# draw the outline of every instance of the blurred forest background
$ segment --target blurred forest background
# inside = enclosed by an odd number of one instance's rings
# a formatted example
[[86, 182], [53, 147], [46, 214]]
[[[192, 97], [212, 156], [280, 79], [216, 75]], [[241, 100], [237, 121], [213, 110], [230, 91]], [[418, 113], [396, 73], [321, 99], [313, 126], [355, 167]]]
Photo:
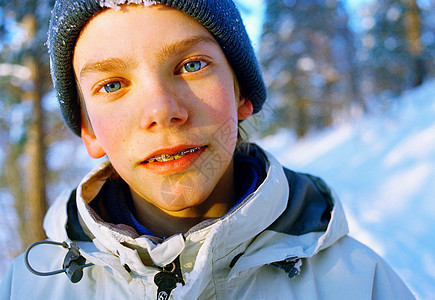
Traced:
[[[312, 132], [361, 114], [386, 109], [392, 104], [391, 99], [435, 76], [435, 2], [431, 0], [386, 0], [368, 1], [359, 8], [357, 16], [350, 17], [344, 1], [330, 0], [261, 0], [265, 9], [263, 31], [256, 47], [269, 91], [269, 98], [265, 109], [256, 118], [261, 120], [262, 125], [257, 127], [255, 119], [249, 123], [259, 137], [273, 134], [283, 127], [293, 130], [298, 137], [303, 137]], [[0, 248], [4, 258], [0, 262], [0, 277], [4, 273], [11, 259], [26, 248], [32, 242], [43, 239], [42, 220], [48, 206], [63, 190], [75, 187], [81, 178], [91, 167], [84, 157], [80, 139], [72, 135], [63, 123], [52, 89], [45, 40], [53, 0], [0, 0], [0, 214]], [[253, 14], [253, 9], [245, 2], [239, 2], [244, 15]], [[353, 25], [351, 20], [357, 20], [358, 26]]]

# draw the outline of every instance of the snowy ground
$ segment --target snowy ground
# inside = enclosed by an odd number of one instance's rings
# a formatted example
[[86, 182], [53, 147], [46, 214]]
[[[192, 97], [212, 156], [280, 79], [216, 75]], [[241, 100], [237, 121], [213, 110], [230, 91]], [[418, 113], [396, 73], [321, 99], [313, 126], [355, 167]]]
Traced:
[[278, 157], [283, 164], [295, 170], [312, 173], [321, 177], [332, 187], [339, 196], [345, 208], [350, 227], [350, 235], [367, 244], [385, 258], [421, 299], [435, 299], [435, 239], [433, 233], [435, 226], [435, 81], [430, 81], [421, 87], [407, 93], [399, 99], [395, 99], [390, 109], [382, 114], [362, 118], [347, 124], [327, 129], [296, 142], [292, 134], [284, 130], [257, 143]]

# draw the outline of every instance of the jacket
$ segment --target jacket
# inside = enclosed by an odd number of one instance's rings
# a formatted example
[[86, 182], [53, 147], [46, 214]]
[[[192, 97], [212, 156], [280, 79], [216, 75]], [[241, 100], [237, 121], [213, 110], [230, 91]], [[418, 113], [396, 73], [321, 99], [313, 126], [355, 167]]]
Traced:
[[[321, 179], [305, 174], [300, 174], [283, 168], [273, 156], [253, 146], [250, 153], [262, 159], [267, 170], [267, 176], [263, 183], [239, 205], [229, 213], [219, 219], [205, 221], [192, 228], [186, 233], [172, 236], [163, 241], [151, 236], [140, 236], [129, 228], [104, 222], [88, 205], [96, 196], [104, 183], [114, 172], [109, 162], [103, 163], [86, 176], [79, 185], [76, 193], [62, 195], [49, 209], [44, 222], [44, 227], [50, 240], [72, 243], [91, 266], [83, 269], [83, 278], [77, 283], [72, 283], [65, 274], [49, 276], [37, 276], [27, 271], [23, 254], [15, 259], [1, 284], [0, 299], [157, 299], [159, 290], [155, 282], [156, 274], [167, 272], [167, 266], [176, 266], [181, 278], [174, 289], [169, 291], [170, 299], [414, 299], [414, 295], [390, 267], [372, 250], [348, 236], [348, 228], [341, 205]], [[55, 245], [38, 245], [29, 254], [28, 260], [34, 269], [46, 272], [60, 269], [68, 250]], [[160, 294], [161, 299], [165, 299], [165, 295]]]

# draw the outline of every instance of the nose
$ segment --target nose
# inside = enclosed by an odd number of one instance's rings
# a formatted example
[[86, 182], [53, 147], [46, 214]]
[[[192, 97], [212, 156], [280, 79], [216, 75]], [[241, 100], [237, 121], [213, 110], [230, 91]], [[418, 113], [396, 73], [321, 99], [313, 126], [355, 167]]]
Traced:
[[183, 125], [188, 120], [188, 113], [179, 97], [174, 91], [170, 91], [164, 84], [158, 83], [154, 83], [150, 88], [150, 84], [146, 85], [149, 87], [144, 94], [145, 99], [143, 100], [145, 104], [143, 110], [141, 121], [141, 127], [147, 130], [155, 130], [161, 128], [177, 126]]

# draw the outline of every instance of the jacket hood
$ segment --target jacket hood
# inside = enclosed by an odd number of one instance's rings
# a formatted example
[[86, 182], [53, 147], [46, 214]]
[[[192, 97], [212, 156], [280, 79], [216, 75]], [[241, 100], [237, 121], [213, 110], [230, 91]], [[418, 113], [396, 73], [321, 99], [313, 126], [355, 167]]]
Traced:
[[44, 224], [48, 238], [55, 240], [69, 240], [77, 243], [83, 256], [94, 264], [109, 267], [113, 273], [127, 280], [132, 277], [123, 266], [127, 265], [136, 274], [143, 276], [150, 276], [150, 266], [161, 267], [173, 261], [181, 255], [184, 262], [189, 262], [191, 267], [186, 267], [186, 285], [181, 289], [174, 290], [174, 296], [192, 292], [196, 295], [201, 288], [201, 274], [212, 272], [212, 262], [226, 260], [231, 269], [227, 280], [261, 266], [278, 262], [310, 257], [327, 248], [347, 234], [348, 228], [341, 205], [321, 179], [305, 174], [300, 174], [283, 168], [276, 159], [256, 146], [250, 146], [250, 155], [254, 155], [262, 160], [267, 171], [267, 176], [263, 183], [239, 205], [228, 214], [219, 219], [202, 222], [184, 234], [175, 235], [163, 241], [147, 236], [138, 236], [131, 229], [106, 223], [94, 213], [88, 204], [94, 199], [107, 179], [115, 172], [109, 162], [103, 163], [87, 175], [80, 184], [75, 194], [64, 195], [49, 209]]

